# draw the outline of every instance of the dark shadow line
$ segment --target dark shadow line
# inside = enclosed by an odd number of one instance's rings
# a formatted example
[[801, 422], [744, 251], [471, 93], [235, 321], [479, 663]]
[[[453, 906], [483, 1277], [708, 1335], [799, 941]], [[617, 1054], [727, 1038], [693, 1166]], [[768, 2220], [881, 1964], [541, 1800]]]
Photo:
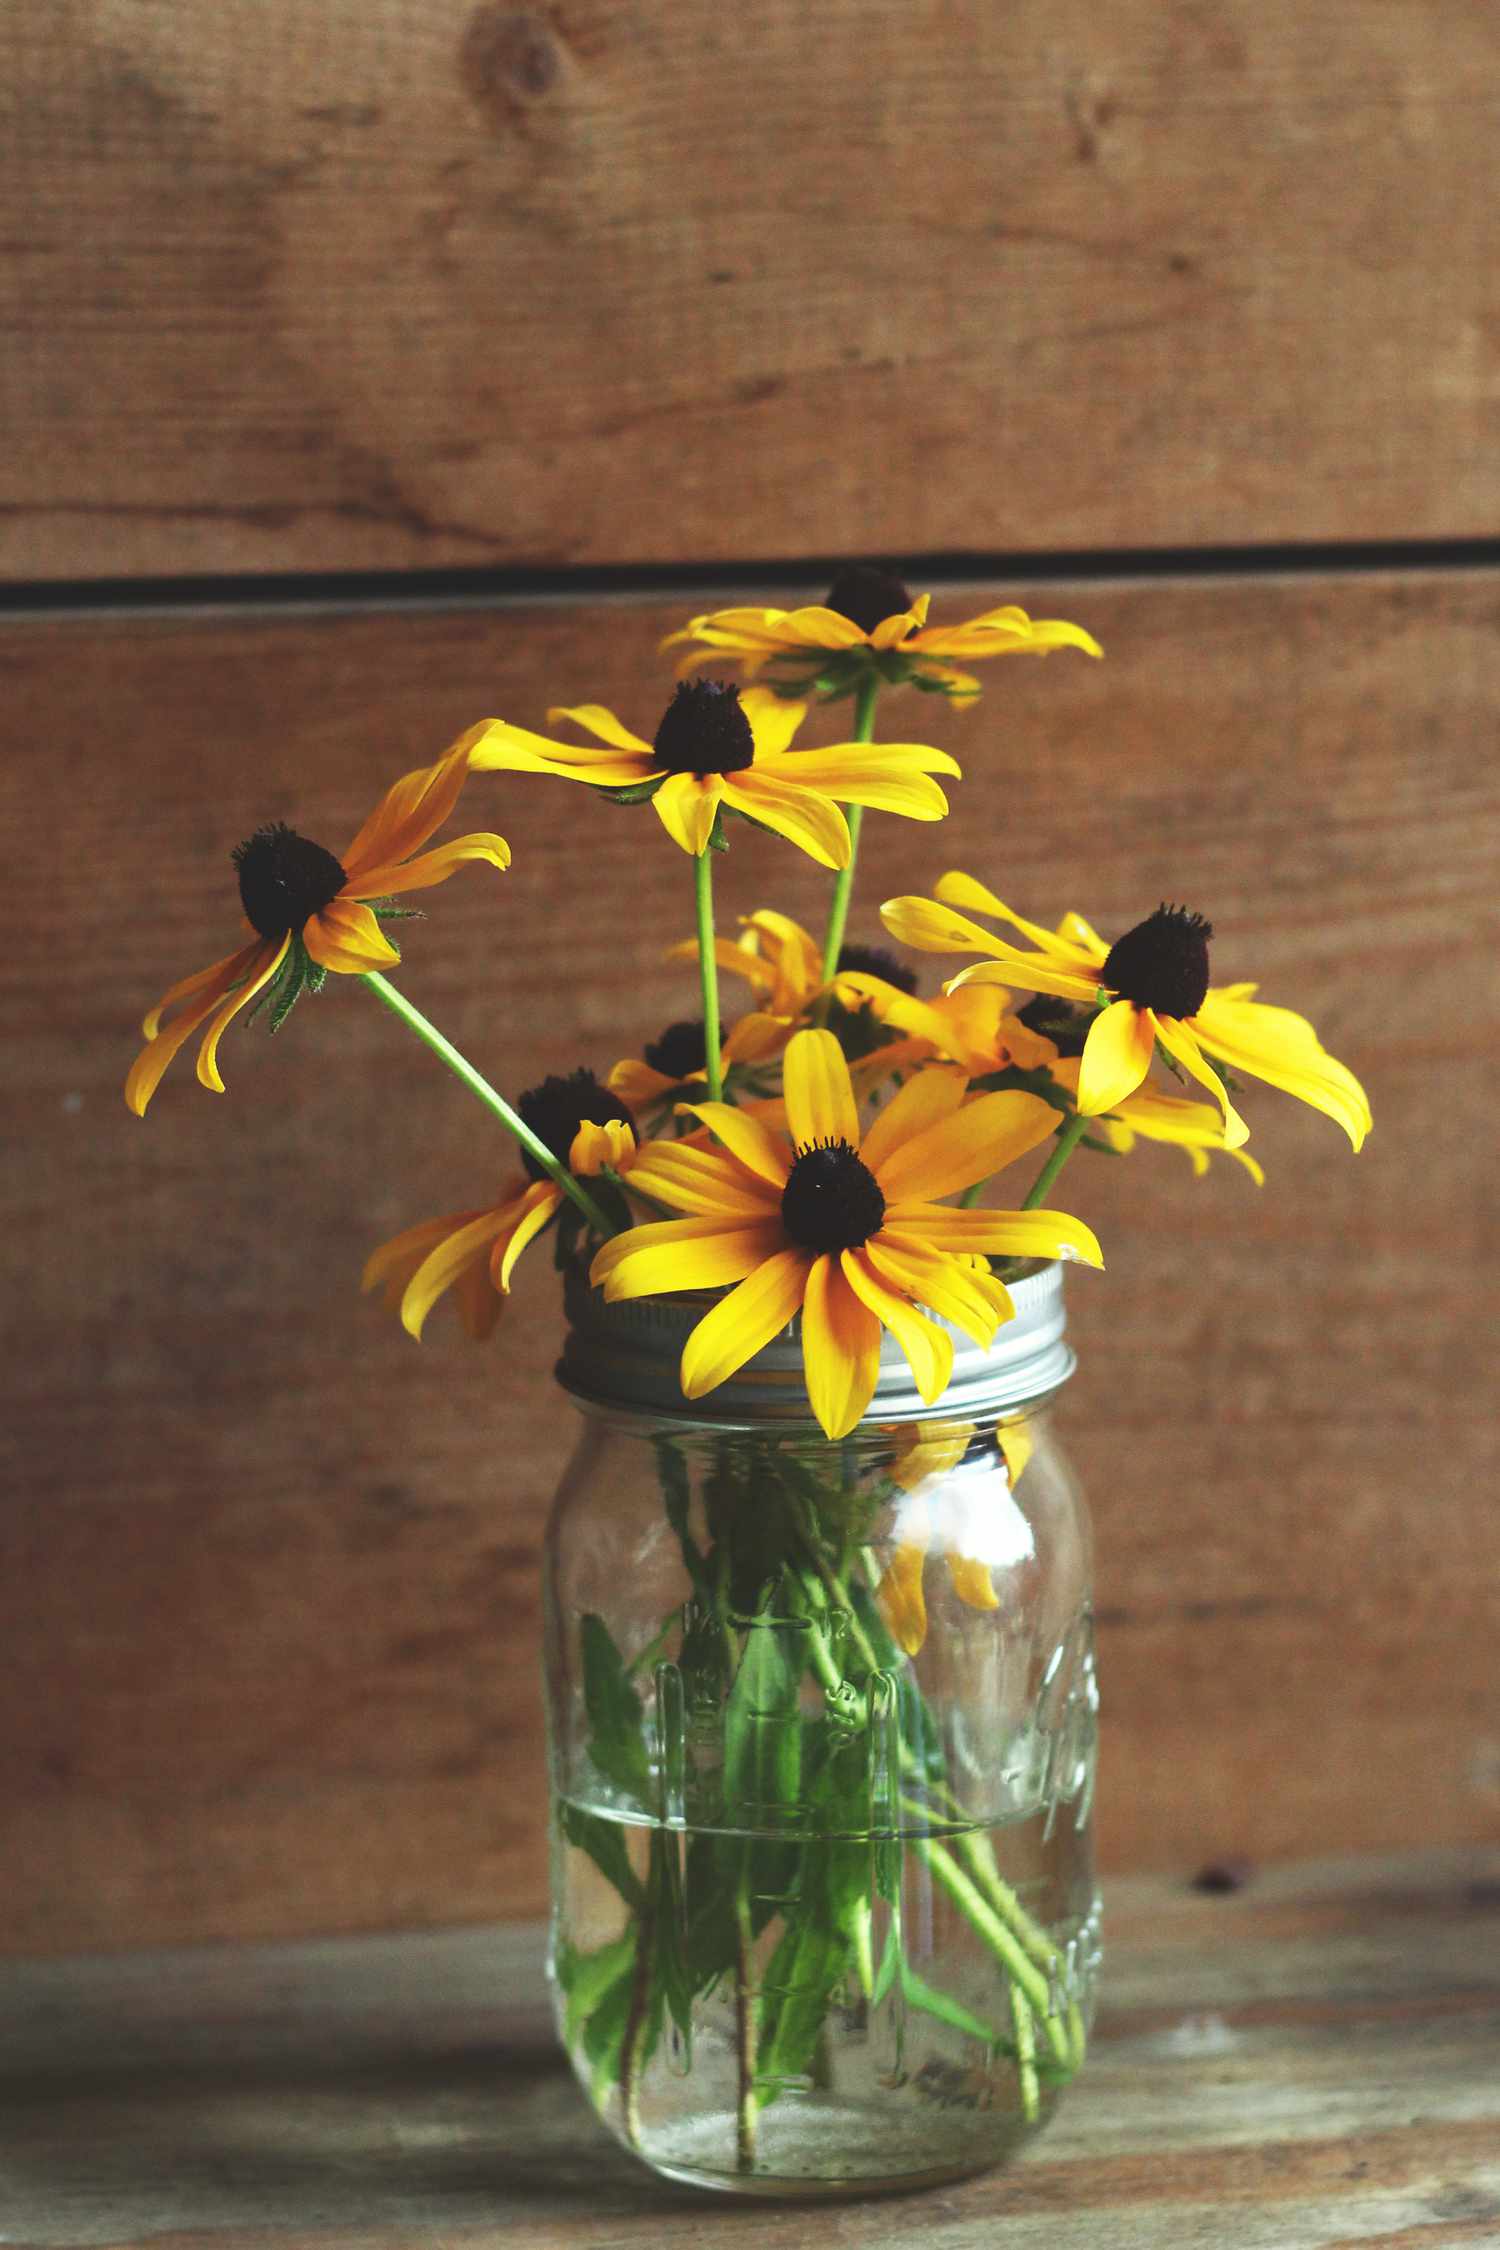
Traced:
[[[772, 597], [822, 588], [849, 559], [825, 554], [747, 563], [703, 562], [566, 567], [475, 567], [406, 571], [305, 572], [0, 583], [0, 616], [102, 612], [479, 606], [626, 597]], [[1085, 582], [1493, 569], [1500, 565], [1500, 537], [1015, 552], [937, 553], [905, 558], [891, 565], [917, 591], [971, 585], [1023, 587], [1045, 581]]]

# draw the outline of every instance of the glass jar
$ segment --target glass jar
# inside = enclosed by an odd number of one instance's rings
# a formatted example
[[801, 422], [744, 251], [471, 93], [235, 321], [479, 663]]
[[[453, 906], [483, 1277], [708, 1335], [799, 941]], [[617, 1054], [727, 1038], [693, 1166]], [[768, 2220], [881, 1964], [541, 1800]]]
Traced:
[[936, 2183], [993, 2165], [1045, 2121], [1086, 2052], [1099, 1950], [1090, 1832], [1096, 1729], [1087, 1513], [1053, 1431], [1052, 1396], [1071, 1370], [1058, 1266], [1045, 1266], [1012, 1284], [1017, 1313], [987, 1353], [960, 1336], [940, 1415], [923, 1406], [889, 1337], [871, 1410], [849, 1439], [831, 1444], [810, 1417], [795, 1326], [698, 1407], [686, 1409], [676, 1382], [681, 1347], [703, 1300], [651, 1299], [611, 1306], [575, 1282], [561, 1379], [583, 1410], [583, 1432], [554, 1504], [547, 1541], [546, 1656], [554, 1809], [553, 1987], [561, 2036], [584, 2090], [616, 2137], [663, 2175], [702, 2186], [763, 2195], [847, 2194]]

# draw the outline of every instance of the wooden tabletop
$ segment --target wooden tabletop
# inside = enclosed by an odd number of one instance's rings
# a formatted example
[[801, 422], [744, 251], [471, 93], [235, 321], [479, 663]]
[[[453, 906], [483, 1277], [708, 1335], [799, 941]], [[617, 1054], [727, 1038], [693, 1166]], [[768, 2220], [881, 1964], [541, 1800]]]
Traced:
[[1500, 2243], [1500, 1849], [1273, 1869], [1215, 1896], [1162, 1878], [1119, 1882], [1108, 1893], [1106, 1994], [1093, 2058], [1046, 2135], [1005, 2171], [923, 2195], [821, 2208], [713, 2202], [653, 2181], [595, 2125], [553, 2046], [534, 1926], [19, 1963], [0, 1967], [0, 2241], [8, 2246], [211, 2245], [213, 2250], [370, 2250], [497, 2243], [613, 2250], [706, 2243], [798, 2250], [811, 2239], [868, 2250], [1083, 2250], [1245, 2245], [1304, 2250], [1377, 2242], [1389, 2250]]

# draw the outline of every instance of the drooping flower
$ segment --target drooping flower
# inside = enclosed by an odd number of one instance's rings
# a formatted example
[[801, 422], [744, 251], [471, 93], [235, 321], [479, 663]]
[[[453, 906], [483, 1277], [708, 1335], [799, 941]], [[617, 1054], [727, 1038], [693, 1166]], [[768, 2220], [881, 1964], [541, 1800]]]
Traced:
[[[360, 974], [396, 963], [400, 954], [384, 935], [370, 902], [441, 883], [468, 861], [485, 861], [503, 871], [510, 862], [509, 846], [495, 833], [470, 833], [428, 852], [420, 850], [451, 812], [463, 785], [478, 729], [471, 729], [437, 762], [407, 774], [389, 790], [339, 857], [280, 823], [261, 828], [233, 853], [243, 910], [253, 936], [233, 953], [172, 987], [143, 1020], [146, 1044], [126, 1076], [125, 1101], [142, 1116], [168, 1065], [185, 1042], [206, 1025], [196, 1067], [200, 1083], [217, 1093], [225, 1091], [216, 1060], [220, 1038], [234, 1016], [278, 977], [277, 1020], [304, 987], [316, 989], [326, 972]], [[166, 1030], [162, 1020], [173, 1008], [180, 1011]]]
[[490, 722], [474, 752], [475, 770], [500, 769], [551, 774], [607, 790], [649, 797], [668, 834], [689, 854], [707, 851], [721, 805], [779, 833], [824, 865], [839, 870], [849, 862], [851, 839], [839, 802], [886, 810], [924, 821], [943, 818], [948, 802], [932, 775], [961, 772], [951, 755], [925, 745], [902, 743], [852, 743], [798, 752], [790, 748], [807, 706], [712, 680], [680, 685], [648, 744], [599, 704], [553, 708], [548, 723], [572, 722], [605, 747], [562, 744], [501, 721]]
[[[879, 949], [847, 945], [841, 947], [834, 979], [823, 979], [821, 948], [808, 931], [789, 917], [769, 908], [741, 917], [741, 936], [716, 938], [715, 957], [718, 968], [746, 980], [759, 1005], [736, 1023], [733, 1035], [745, 1059], [764, 1060], [779, 1052], [796, 1029], [817, 1024], [821, 1013], [839, 1038], [848, 1060], [886, 1041], [869, 1035], [878, 1018], [868, 1008], [862, 983], [877, 966], [888, 977], [906, 977], [904, 967]], [[670, 949], [669, 959], [697, 959], [697, 940], [684, 940]]]
[[990, 1612], [999, 1606], [991, 1573], [996, 1566], [1024, 1560], [1033, 1551], [1029, 1526], [1011, 1498], [1034, 1451], [1034, 1439], [1024, 1419], [998, 1427], [994, 1436], [1003, 1467], [1003, 1486], [992, 1459], [974, 1479], [956, 1475], [979, 1433], [973, 1423], [932, 1422], [894, 1426], [891, 1477], [905, 1491], [891, 1532], [892, 1557], [876, 1590], [876, 1601], [890, 1630], [909, 1658], [919, 1654], [928, 1632], [923, 1574], [929, 1553], [941, 1553], [957, 1598], [973, 1609]]
[[1013, 1309], [1005, 1287], [975, 1260], [991, 1253], [1103, 1261], [1091, 1231], [1065, 1213], [953, 1209], [936, 1200], [988, 1177], [1050, 1136], [1057, 1120], [1049, 1105], [1019, 1091], [966, 1100], [963, 1078], [947, 1070], [920, 1072], [908, 1081], [862, 1138], [849, 1070], [835, 1038], [824, 1030], [805, 1030], [792, 1038], [783, 1061], [787, 1133], [726, 1104], [704, 1103], [693, 1111], [721, 1145], [708, 1149], [661, 1141], [641, 1151], [631, 1177], [632, 1190], [691, 1216], [638, 1226], [604, 1244], [591, 1271], [609, 1300], [735, 1285], [697, 1323], [684, 1350], [680, 1375], [685, 1397], [699, 1399], [735, 1372], [801, 1312], [804, 1371], [813, 1412], [830, 1439], [845, 1436], [865, 1412], [877, 1379], [882, 1328], [894, 1333], [927, 1404], [939, 1398], [952, 1369], [952, 1337], [917, 1307], [921, 1305], [986, 1345]]
[[[1332, 1117], [1358, 1150], [1372, 1122], [1368, 1101], [1354, 1074], [1323, 1049], [1312, 1026], [1298, 1014], [1254, 1000], [1257, 985], [1210, 986], [1208, 947], [1212, 927], [1199, 915], [1164, 905], [1110, 946], [1079, 914], [1069, 913], [1054, 932], [1023, 920], [973, 878], [954, 872], [940, 879], [936, 901], [910, 897], [891, 900], [881, 910], [886, 927], [905, 943], [931, 951], [976, 951], [991, 957], [961, 972], [948, 987], [1003, 982], [1090, 1006], [1103, 1002], [1088, 1029], [1080, 1060], [1076, 1106], [1089, 1117], [1112, 1111], [1146, 1079], [1158, 1040], [1168, 1057], [1210, 1091], [1224, 1115], [1226, 1146], [1242, 1146], [1249, 1135], [1209, 1057], [1280, 1088]], [[1028, 948], [997, 938], [958, 910], [963, 907], [1007, 923], [1028, 941]]]
[[880, 1064], [891, 1074], [901, 1073], [933, 1059], [956, 1062], [969, 1078], [982, 1078], [1009, 1069], [1031, 1071], [1050, 1069], [1058, 1054], [1056, 1043], [1032, 1029], [1011, 1006], [1011, 995], [1003, 987], [993, 986], [946, 992], [927, 1002], [891, 983], [885, 977], [856, 971], [842, 981], [897, 1038], [877, 1052]]
[[980, 682], [947, 660], [978, 661], [1013, 653], [1043, 654], [1068, 645], [1097, 658], [1103, 651], [1086, 630], [1060, 620], [1032, 620], [1022, 608], [1006, 605], [954, 626], [927, 626], [930, 596], [913, 597], [898, 577], [868, 565], [854, 565], [838, 574], [823, 604], [791, 610], [743, 606], [701, 615], [663, 641], [662, 650], [693, 643], [677, 666], [681, 676], [732, 656], [750, 678], [769, 668], [786, 693], [844, 694], [869, 669], [894, 684], [909, 680], [966, 703], [980, 694]]
[[[565, 1200], [564, 1191], [523, 1148], [521, 1173], [494, 1207], [448, 1213], [405, 1230], [372, 1252], [362, 1273], [362, 1290], [381, 1289], [388, 1309], [397, 1310], [407, 1331], [419, 1341], [426, 1318], [439, 1298], [452, 1288], [463, 1324], [477, 1341], [487, 1336], [495, 1325], [521, 1251], [551, 1222]], [[566, 1078], [551, 1076], [522, 1096], [516, 1106], [524, 1122], [578, 1178], [627, 1173], [636, 1158], [637, 1137], [627, 1110], [588, 1071], [580, 1070]]]
[[[1138, 1138], [1181, 1148], [1189, 1160], [1196, 1177], [1207, 1174], [1212, 1154], [1226, 1155], [1245, 1169], [1259, 1187], [1264, 1184], [1264, 1169], [1245, 1148], [1227, 1145], [1225, 1122], [1216, 1106], [1171, 1095], [1148, 1081], [1120, 1101], [1112, 1112], [1094, 1118], [1090, 1134], [1120, 1154], [1128, 1154]], [[1058, 1083], [1076, 1092], [1079, 1060], [1065, 1057], [1052, 1067]]]

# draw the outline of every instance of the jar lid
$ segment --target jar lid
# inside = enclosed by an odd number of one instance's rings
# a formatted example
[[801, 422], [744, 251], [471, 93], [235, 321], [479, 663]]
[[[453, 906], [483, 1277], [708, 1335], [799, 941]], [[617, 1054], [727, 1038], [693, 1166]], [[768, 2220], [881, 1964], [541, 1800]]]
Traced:
[[[803, 1377], [800, 1317], [702, 1401], [686, 1401], [680, 1388], [679, 1363], [687, 1337], [714, 1301], [712, 1292], [679, 1293], [608, 1303], [579, 1271], [568, 1270], [563, 1298], [570, 1327], [556, 1372], [561, 1386], [584, 1402], [717, 1428], [814, 1421]], [[1059, 1387], [1072, 1373], [1077, 1360], [1066, 1340], [1062, 1264], [1050, 1261], [1007, 1283], [1016, 1311], [986, 1349], [945, 1321], [936, 1322], [954, 1338], [953, 1373], [937, 1404], [924, 1403], [894, 1335], [882, 1330], [879, 1377], [865, 1420], [884, 1423], [932, 1419], [982, 1419], [1035, 1401]]]

